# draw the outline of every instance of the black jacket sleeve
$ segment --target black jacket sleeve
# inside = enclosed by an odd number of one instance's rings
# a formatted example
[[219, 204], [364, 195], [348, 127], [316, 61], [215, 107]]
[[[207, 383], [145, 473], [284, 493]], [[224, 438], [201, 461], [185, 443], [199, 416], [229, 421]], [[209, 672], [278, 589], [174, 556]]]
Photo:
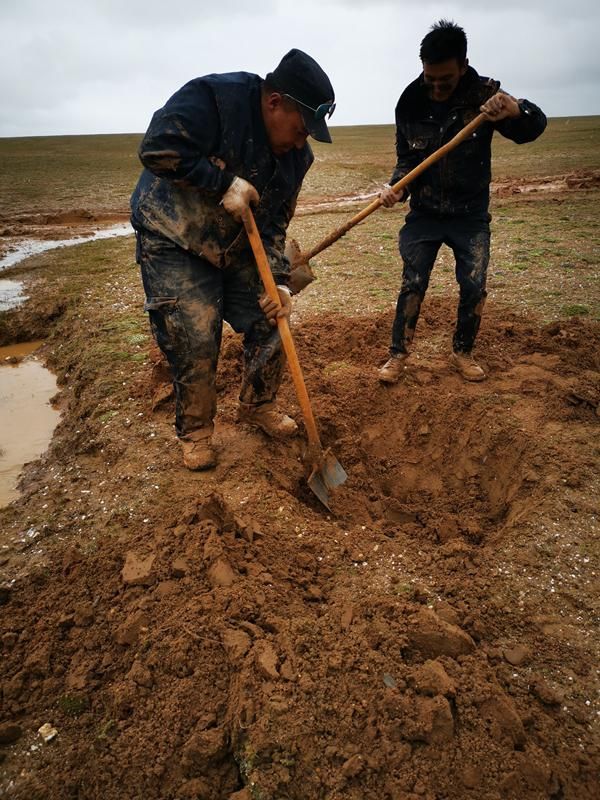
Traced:
[[233, 174], [219, 168], [209, 157], [217, 152], [221, 132], [218, 112], [213, 94], [202, 81], [197, 79], [186, 84], [168, 100], [164, 107], [156, 111], [139, 149], [139, 156], [143, 165], [158, 177], [170, 179], [194, 187], [221, 194], [225, 192], [234, 178]]
[[496, 130], [503, 136], [519, 144], [530, 142], [535, 140], [542, 134], [546, 127], [547, 123], [547, 119], [545, 115], [539, 107], [527, 100], [518, 100], [521, 111], [520, 117], [503, 120], [495, 125]]

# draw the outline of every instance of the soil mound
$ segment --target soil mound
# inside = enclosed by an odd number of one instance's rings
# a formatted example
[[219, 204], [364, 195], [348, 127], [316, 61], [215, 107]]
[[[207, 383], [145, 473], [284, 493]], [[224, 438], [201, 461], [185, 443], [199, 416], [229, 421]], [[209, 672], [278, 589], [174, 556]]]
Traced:
[[[172, 401], [164, 367], [156, 357], [134, 385], [124, 382], [123, 401], [129, 415], [121, 426], [94, 423], [92, 410], [101, 400], [102, 377], [88, 364], [70, 382], [72, 423], [63, 425], [45, 472], [31, 472], [28, 492], [40, 492], [48, 508], [46, 528], [28, 530], [25, 516], [0, 562], [5, 573], [19, 576], [0, 595], [5, 759], [3, 791], [13, 798], [195, 798], [199, 800], [445, 800], [517, 798], [521, 800], [586, 800], [597, 796], [598, 739], [587, 697], [598, 661], [580, 630], [566, 626], [558, 611], [567, 604], [585, 627], [596, 611], [583, 586], [560, 585], [561, 598], [546, 595], [554, 576], [552, 552], [538, 552], [539, 545], [578, 548], [585, 534], [576, 519], [595, 512], [589, 496], [597, 461], [600, 325], [579, 319], [543, 327], [496, 309], [487, 314], [479, 348], [489, 380], [467, 386], [448, 364], [451, 303], [433, 298], [423, 316], [418, 349], [397, 386], [380, 386], [374, 369], [385, 360], [391, 316], [322, 316], [295, 324], [295, 336], [323, 437], [350, 475], [335, 493], [330, 516], [306, 488], [302, 440], [274, 444], [234, 421], [242, 345], [232, 333], [225, 337], [219, 375], [218, 466], [213, 473], [192, 475], [181, 468], [171, 428]], [[45, 746], [35, 731], [49, 721], [59, 733]], [[280, 399], [300, 420], [290, 384], [285, 386]], [[559, 518], [561, 539], [547, 539], [544, 528]], [[62, 469], [61, 452], [77, 461], [73, 470]]]

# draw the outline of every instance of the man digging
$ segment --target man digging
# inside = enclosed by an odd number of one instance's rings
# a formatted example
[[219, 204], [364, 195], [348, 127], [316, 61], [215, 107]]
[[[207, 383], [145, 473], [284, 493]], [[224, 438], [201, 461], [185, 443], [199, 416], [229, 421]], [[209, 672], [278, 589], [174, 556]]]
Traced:
[[[335, 109], [334, 92], [328, 77], [313, 58], [294, 48], [266, 78], [244, 72], [208, 75], [188, 82], [153, 117], [138, 153], [145, 168], [131, 199], [132, 223], [137, 235], [137, 260], [140, 266], [152, 331], [171, 368], [176, 402], [176, 430], [187, 469], [204, 470], [217, 464], [212, 438], [216, 411], [215, 377], [224, 319], [244, 337], [244, 367], [238, 418], [274, 437], [294, 436], [297, 423], [274, 406], [282, 376], [283, 362], [281, 343], [276, 327], [277, 315], [290, 315], [289, 262], [284, 253], [286, 233], [304, 177], [314, 158], [306, 138], [332, 142], [325, 120]], [[255, 206], [255, 217], [278, 289], [281, 309], [264, 294], [251, 248], [241, 223], [241, 214], [250, 205]]]
[[379, 371], [379, 379], [386, 383], [397, 383], [405, 365], [434, 262], [442, 243], [453, 250], [460, 293], [451, 362], [466, 381], [481, 381], [487, 376], [472, 355], [486, 296], [486, 279], [490, 250], [489, 188], [491, 179], [491, 142], [494, 131], [519, 144], [535, 140], [546, 128], [546, 117], [538, 107], [526, 100], [518, 100], [499, 89], [499, 82], [481, 76], [468, 64], [466, 36], [463, 29], [451, 22], [440, 20], [421, 41], [420, 56], [423, 66], [423, 73], [405, 89], [395, 108], [397, 164], [389, 184], [394, 183], [446, 142], [482, 111], [490, 118], [468, 139], [423, 173], [401, 194], [396, 194], [389, 185], [380, 194], [382, 205], [389, 207], [410, 197], [410, 209], [399, 237], [399, 249], [403, 264], [403, 275], [392, 332], [390, 358]]

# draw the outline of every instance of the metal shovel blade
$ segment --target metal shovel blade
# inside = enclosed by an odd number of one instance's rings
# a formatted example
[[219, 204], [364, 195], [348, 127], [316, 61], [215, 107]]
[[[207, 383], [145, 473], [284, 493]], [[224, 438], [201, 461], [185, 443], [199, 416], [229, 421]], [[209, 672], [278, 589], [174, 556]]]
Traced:
[[348, 475], [329, 449], [323, 453], [323, 457], [321, 463], [315, 465], [307, 481], [310, 488], [324, 506], [330, 511], [329, 499], [329, 495], [328, 491], [335, 488], [345, 482]]

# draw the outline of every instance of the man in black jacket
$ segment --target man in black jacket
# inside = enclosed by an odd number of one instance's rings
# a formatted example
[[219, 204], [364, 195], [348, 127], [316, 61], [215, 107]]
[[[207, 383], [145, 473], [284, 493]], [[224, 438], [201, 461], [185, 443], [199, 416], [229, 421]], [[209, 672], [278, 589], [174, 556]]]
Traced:
[[[478, 75], [466, 59], [467, 41], [463, 29], [451, 22], [442, 20], [433, 26], [421, 43], [420, 56], [423, 66], [423, 74], [403, 91], [396, 108], [396, 136], [397, 166], [390, 181], [392, 185], [451, 138], [483, 110], [489, 119], [467, 140], [427, 170], [410, 185], [410, 210], [399, 236], [399, 248], [403, 263], [403, 276], [393, 328], [389, 360], [379, 371], [380, 381], [394, 384], [402, 374], [436, 256], [443, 243], [453, 250], [460, 293], [451, 361], [465, 380], [480, 381], [487, 376], [473, 358], [472, 350], [479, 327], [486, 294], [486, 278], [490, 248], [489, 186], [491, 179], [491, 140], [495, 130], [518, 144], [533, 141], [545, 130], [546, 118], [538, 107], [526, 100], [518, 100], [499, 89], [499, 82]], [[380, 195], [386, 208], [407, 199], [409, 191], [397, 195], [388, 185]]]
[[[211, 468], [217, 461], [212, 439], [216, 406], [215, 376], [224, 319], [244, 335], [244, 371], [240, 396], [239, 418], [273, 436], [286, 437], [296, 433], [296, 422], [275, 408], [275, 397], [282, 378], [283, 355], [275, 317], [290, 313], [289, 260], [284, 255], [286, 232], [304, 176], [314, 159], [307, 137], [331, 143], [326, 121], [335, 108], [333, 88], [326, 74], [312, 57], [294, 48], [266, 78], [244, 72], [208, 75], [188, 82], [154, 115], [138, 152], [145, 168], [131, 198], [132, 222], [137, 234], [137, 251], [152, 331], [170, 365], [175, 389], [177, 434], [182, 446], [184, 464], [191, 470]], [[249, 205], [255, 206], [255, 216], [279, 292], [281, 310], [265, 295], [240, 215]]]

